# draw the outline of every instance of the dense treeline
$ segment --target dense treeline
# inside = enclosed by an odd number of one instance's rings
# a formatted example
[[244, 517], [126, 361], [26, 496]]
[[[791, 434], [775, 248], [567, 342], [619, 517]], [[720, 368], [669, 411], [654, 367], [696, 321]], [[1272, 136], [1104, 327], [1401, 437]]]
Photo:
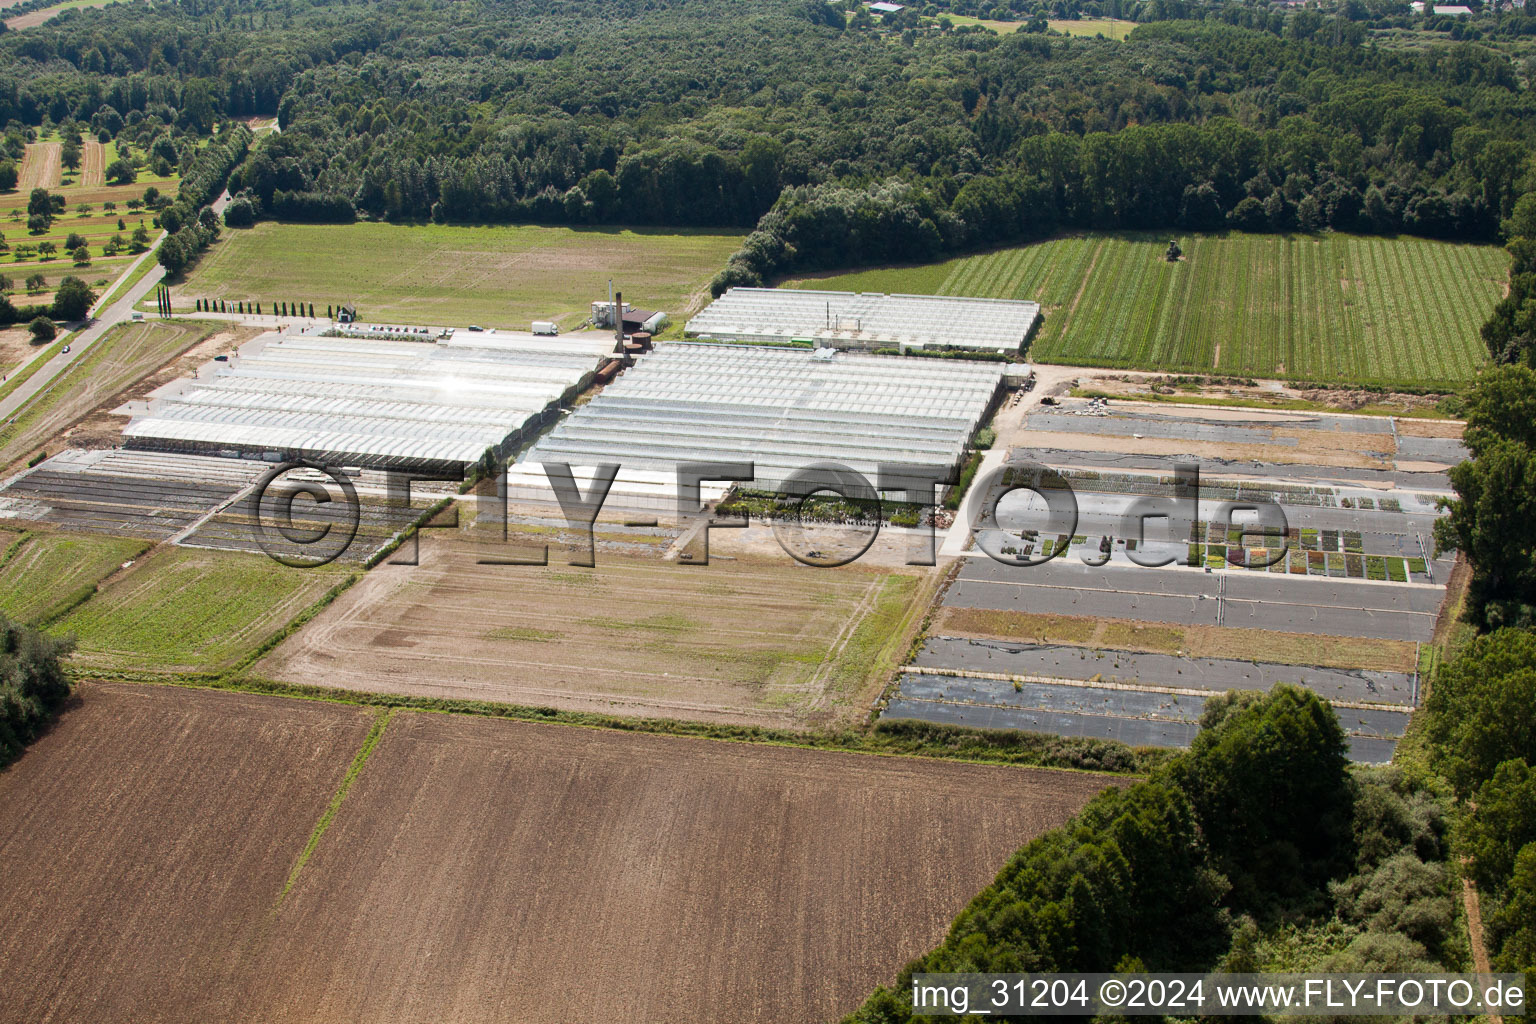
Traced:
[[1449, 477], [1457, 498], [1449, 503], [1449, 514], [1435, 523], [1435, 540], [1441, 550], [1456, 550], [1471, 564], [1472, 576], [1467, 598], [1466, 616], [1483, 630], [1509, 625], [1536, 626], [1536, 371], [1524, 365], [1508, 365], [1486, 372], [1467, 394], [1464, 414], [1467, 424], [1463, 440], [1472, 457], [1451, 469]]
[[37, 736], [62, 706], [70, 691], [70, 684], [61, 665], [61, 659], [68, 655], [72, 642], [49, 637], [0, 615], [0, 767], [19, 755], [23, 747]]
[[1210, 701], [1193, 746], [1140, 783], [1103, 793], [1066, 825], [1025, 845], [956, 919], [941, 947], [907, 966], [892, 990], [880, 989], [848, 1020], [857, 1024], [890, 1024], [911, 1020], [910, 977], [915, 972], [1028, 972], [1136, 970], [1281, 970], [1264, 938], [1282, 920], [1301, 938], [1286, 953], [1285, 970], [1423, 970], [1458, 961], [1447, 855], [1447, 821], [1433, 795], [1391, 770], [1350, 771], [1343, 730], [1329, 705], [1311, 691], [1282, 684], [1268, 693], [1232, 693]]
[[[1536, 975], [1536, 630], [1536, 466], [1536, 370], [1527, 365], [1533, 356], [1528, 325], [1522, 321], [1532, 288], [1532, 223], [1516, 228], [1509, 248], [1515, 255], [1511, 300], [1503, 304], [1483, 332], [1495, 356], [1513, 362], [1486, 372], [1466, 396], [1464, 442], [1472, 457], [1450, 470], [1455, 499], [1449, 503], [1449, 514], [1434, 525], [1437, 548], [1455, 548], [1472, 569], [1464, 616], [1482, 632], [1433, 676], [1421, 718], [1434, 765], [1464, 803], [1457, 836], [1482, 900], [1485, 937], [1496, 969]], [[1522, 198], [1514, 220], [1536, 220], [1536, 197]]]
[[1483, 902], [1484, 929], [1496, 970], [1536, 972], [1536, 634], [1526, 629], [1502, 629], [1478, 638], [1437, 674], [1426, 704], [1427, 732], [1439, 765], [1463, 799], [1470, 801], [1457, 835]]
[[[571, 0], [555, 12], [535, 3], [271, 3], [259, 0], [78, 11], [0, 41], [0, 119], [27, 124], [154, 117], [181, 130], [207, 132], [219, 118], [276, 114], [283, 130], [254, 149], [232, 178], [242, 198], [229, 223], [269, 216], [331, 221], [359, 216], [456, 221], [540, 221], [752, 226], [762, 217], [761, 236], [733, 265], [731, 280], [747, 280], [828, 262], [920, 257], [956, 247], [1029, 238], [1060, 227], [1328, 228], [1492, 238], [1524, 188], [1533, 109], [1506, 55], [1476, 44], [1392, 50], [1372, 46], [1359, 22], [1302, 12], [1195, 7], [1156, 0], [1135, 10], [1145, 23], [1128, 42], [940, 29], [911, 11], [883, 26], [805, 0], [776, 0], [748, 7], [719, 0]], [[1211, 15], [1206, 21], [1157, 20], [1182, 15]]]
[[246, 155], [253, 137], [251, 131], [243, 124], [230, 124], [205, 146], [197, 151], [181, 180], [176, 201], [159, 213], [158, 222], [169, 234], [158, 250], [158, 261], [172, 274], [179, 272], [218, 236], [218, 219], [209, 205], [221, 194], [232, 171]]

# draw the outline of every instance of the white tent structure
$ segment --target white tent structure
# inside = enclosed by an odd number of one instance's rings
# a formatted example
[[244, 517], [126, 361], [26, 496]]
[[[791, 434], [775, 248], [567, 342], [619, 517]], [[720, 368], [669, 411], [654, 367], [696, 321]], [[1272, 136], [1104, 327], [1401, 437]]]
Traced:
[[487, 332], [427, 341], [377, 340], [287, 335], [248, 350], [203, 378], [185, 380], [152, 396], [147, 413], [132, 420], [123, 433], [128, 447], [270, 459], [305, 458], [325, 463], [376, 468], [410, 467], [454, 472], [479, 459], [488, 447], [507, 451], [526, 441], [587, 384], [614, 343], [607, 335], [550, 338]]
[[1040, 318], [1038, 302], [937, 296], [737, 287], [727, 291], [686, 324], [686, 334], [705, 340], [768, 342], [811, 341], [818, 347], [877, 349], [950, 348], [1017, 353]]
[[754, 462], [754, 488], [773, 490], [797, 470], [827, 460], [851, 468], [875, 484], [880, 464], [949, 466], [959, 463], [971, 438], [992, 409], [1003, 382], [1003, 364], [950, 359], [902, 358], [817, 350], [683, 343], [664, 343], [544, 436], [518, 463], [561, 462], [584, 468], [607, 462], [673, 477], [680, 462]]

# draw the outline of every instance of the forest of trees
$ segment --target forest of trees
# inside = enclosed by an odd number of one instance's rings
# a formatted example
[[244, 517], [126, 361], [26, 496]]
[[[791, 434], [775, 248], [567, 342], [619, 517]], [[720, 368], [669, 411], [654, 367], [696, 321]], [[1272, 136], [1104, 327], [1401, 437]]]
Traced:
[[1426, 705], [1427, 730], [1440, 766], [1466, 804], [1458, 839], [1470, 860], [1469, 869], [1482, 898], [1486, 935], [1496, 970], [1536, 972], [1536, 631], [1505, 628], [1480, 637], [1437, 674]]
[[[911, 1020], [910, 976], [917, 972], [1265, 971], [1282, 969], [1330, 971], [1420, 971], [1460, 962], [1466, 951], [1456, 940], [1447, 814], [1435, 794], [1392, 768], [1350, 771], [1344, 733], [1331, 706], [1309, 690], [1282, 684], [1268, 693], [1235, 692], [1210, 700], [1192, 748], [1136, 784], [1102, 793], [1070, 822], [1024, 846], [956, 919], [942, 945], [905, 968], [892, 989], [878, 989], [845, 1024], [895, 1024]], [[1295, 941], [1284, 952], [1267, 948], [1265, 939], [1283, 921]]]
[[37, 736], [63, 705], [70, 692], [70, 684], [60, 662], [71, 650], [70, 642], [49, 637], [0, 615], [0, 766], [4, 766], [19, 755], [23, 747]]
[[230, 182], [241, 197], [227, 224], [263, 217], [347, 221], [356, 216], [460, 222], [526, 221], [758, 227], [716, 285], [754, 281], [813, 267], [911, 259], [1075, 227], [1306, 230], [1328, 227], [1491, 240], [1531, 182], [1526, 157], [1536, 119], [1514, 63], [1484, 42], [1398, 50], [1372, 44], [1360, 18], [1403, 18], [1404, 5], [1355, 6], [1339, 19], [1253, 7], [1135, 3], [1142, 25], [1128, 42], [946, 29], [915, 16], [865, 28], [820, 1], [778, 0], [747, 6], [716, 0], [573, 0], [554, 12], [534, 3], [274, 3], [261, 0], [72, 11], [42, 27], [0, 37], [0, 120], [23, 128], [73, 120], [107, 132], [153, 123], [204, 135], [222, 118], [276, 115], [283, 130], [252, 149]]

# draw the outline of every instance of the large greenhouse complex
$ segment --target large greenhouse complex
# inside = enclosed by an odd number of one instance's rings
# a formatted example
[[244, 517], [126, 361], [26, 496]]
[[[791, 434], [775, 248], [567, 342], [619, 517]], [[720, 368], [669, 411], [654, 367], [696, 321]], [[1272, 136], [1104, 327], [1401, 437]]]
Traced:
[[1036, 302], [980, 298], [737, 287], [730, 289], [687, 323], [685, 332], [702, 340], [765, 342], [812, 342], [818, 347], [854, 349], [961, 349], [1017, 353], [1039, 322], [1040, 308]]
[[123, 431], [127, 447], [274, 459], [300, 457], [327, 463], [378, 468], [407, 467], [458, 472], [493, 447], [508, 453], [526, 442], [586, 386], [615, 344], [610, 334], [570, 335], [554, 338], [489, 332], [452, 335], [436, 341], [356, 340], [317, 336], [284, 336], [253, 343], [205, 377], [183, 379], [151, 396], [147, 413], [135, 417]]
[[854, 469], [874, 483], [880, 464], [955, 465], [1001, 392], [1003, 364], [961, 360], [907, 359], [835, 351], [685, 343], [661, 345], [541, 439], [520, 463], [561, 462], [584, 467], [608, 462], [672, 475], [683, 461], [755, 462], [754, 486], [774, 490], [796, 470], [827, 460]]

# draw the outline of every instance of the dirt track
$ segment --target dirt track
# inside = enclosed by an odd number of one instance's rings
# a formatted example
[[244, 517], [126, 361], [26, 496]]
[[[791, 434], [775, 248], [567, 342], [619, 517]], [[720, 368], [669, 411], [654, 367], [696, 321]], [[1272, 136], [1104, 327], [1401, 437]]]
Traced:
[[525, 1022], [614, 1021], [826, 1021], [852, 1009], [865, 994], [940, 940], [950, 920], [1026, 840], [1063, 820], [1112, 779], [1098, 776], [846, 754], [397, 711], [287, 897], [278, 896], [369, 727], [369, 713], [338, 705], [185, 689], [86, 684], [81, 701], [0, 780], [0, 1022], [87, 1021]]
[[28, 144], [19, 172], [18, 191], [25, 192], [37, 187], [54, 188], [60, 185], [62, 167], [61, 158], [62, 143], [57, 142]]

